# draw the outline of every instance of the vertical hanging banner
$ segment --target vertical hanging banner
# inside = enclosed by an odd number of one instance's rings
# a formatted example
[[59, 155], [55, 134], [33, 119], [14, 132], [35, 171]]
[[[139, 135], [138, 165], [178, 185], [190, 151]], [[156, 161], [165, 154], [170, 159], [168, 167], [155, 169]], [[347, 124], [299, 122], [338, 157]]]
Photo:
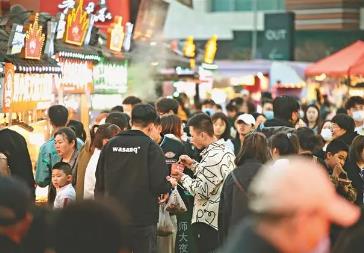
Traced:
[[262, 54], [264, 59], [277, 60], [287, 60], [291, 61], [294, 60], [294, 43], [295, 21], [295, 16], [293, 12], [287, 12], [285, 13], [279, 13], [265, 14], [264, 19], [264, 25], [265, 29], [264, 32]]
[[3, 101], [2, 106], [3, 108], [3, 112], [9, 112], [11, 107], [12, 99], [13, 94], [12, 93], [14, 82], [14, 73], [15, 75], [14, 65], [10, 63], [5, 63], [5, 76], [4, 78], [2, 99]]

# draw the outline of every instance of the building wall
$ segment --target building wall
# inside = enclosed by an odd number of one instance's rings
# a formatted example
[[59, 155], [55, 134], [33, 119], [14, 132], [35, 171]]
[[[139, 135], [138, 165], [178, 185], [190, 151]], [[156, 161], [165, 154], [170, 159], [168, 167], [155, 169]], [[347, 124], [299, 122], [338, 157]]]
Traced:
[[[194, 0], [194, 8], [189, 8], [175, 1], [171, 1], [164, 29], [164, 37], [167, 39], [184, 39], [190, 35], [194, 36], [197, 40], [205, 40], [209, 38], [214, 34], [216, 34], [220, 40], [230, 40], [234, 39], [234, 31], [250, 31], [254, 30], [254, 13], [250, 11], [240, 12], [211, 12], [210, 0]], [[264, 13], [260, 10], [257, 14], [257, 22], [256, 26], [257, 30], [263, 30], [264, 22]]]
[[360, 0], [286, 0], [286, 9], [296, 13], [296, 29], [299, 30], [358, 30], [360, 27], [360, 7], [362, 4]]

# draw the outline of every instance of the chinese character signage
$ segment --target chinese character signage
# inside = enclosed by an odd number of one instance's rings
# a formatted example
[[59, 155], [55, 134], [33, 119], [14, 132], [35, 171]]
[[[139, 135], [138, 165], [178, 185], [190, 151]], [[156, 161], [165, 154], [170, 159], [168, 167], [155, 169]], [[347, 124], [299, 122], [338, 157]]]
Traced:
[[127, 92], [127, 81], [128, 77], [127, 70], [127, 62], [124, 64], [100, 63], [93, 68], [94, 84], [94, 92], [98, 94], [121, 94]]
[[83, 94], [87, 92], [93, 92], [93, 65], [91, 62], [74, 60], [66, 59], [68, 60], [62, 60], [58, 63], [61, 67], [62, 73], [61, 83], [63, 90], [64, 94]]
[[264, 19], [265, 26], [263, 42], [262, 53], [264, 59], [277, 60], [294, 60], [294, 28], [295, 24], [294, 22], [295, 18], [294, 13], [289, 12], [287, 13], [279, 13], [265, 14], [265, 21]]
[[45, 36], [43, 32], [42, 34], [42, 26], [39, 26], [38, 19], [38, 12], [35, 16], [34, 21], [32, 24], [30, 24], [28, 29], [26, 33], [25, 40], [24, 55], [26, 59], [35, 59], [39, 60], [41, 58], [43, 46], [45, 41]]
[[21, 53], [23, 46], [24, 48], [25, 33], [23, 33], [23, 26], [21, 25], [13, 24], [9, 39], [8, 45], [8, 49], [7, 54], [11, 55]]
[[20, 112], [35, 109], [40, 101], [41, 102], [50, 101], [52, 97], [52, 87], [55, 79], [53, 78], [58, 74], [43, 74], [15, 73], [14, 65], [10, 63], [5, 63], [5, 73], [2, 96], [3, 98], [3, 112]]
[[108, 30], [107, 40], [107, 44], [108, 48], [114, 51], [120, 52], [123, 45], [124, 39], [124, 33], [122, 23], [122, 17], [118, 16], [114, 18], [116, 19], [115, 20], [113, 24], [112, 24]]
[[65, 42], [71, 44], [79, 46], [82, 46], [87, 32], [89, 24], [89, 20], [87, 12], [83, 10], [83, 0], [80, 0], [78, 5], [76, 9], [72, 9], [70, 13], [68, 14], [67, 19], [66, 29]]

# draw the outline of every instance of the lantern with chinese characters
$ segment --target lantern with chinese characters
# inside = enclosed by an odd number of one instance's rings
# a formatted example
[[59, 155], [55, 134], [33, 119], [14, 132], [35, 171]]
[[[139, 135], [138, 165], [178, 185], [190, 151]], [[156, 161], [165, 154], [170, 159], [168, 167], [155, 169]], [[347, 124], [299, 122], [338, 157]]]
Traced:
[[122, 24], [122, 17], [120, 16], [116, 16], [113, 25], [112, 23], [108, 30], [107, 43], [107, 47], [112, 50], [115, 51], [120, 52], [123, 45], [124, 39], [125, 33], [124, 35], [124, 30]]

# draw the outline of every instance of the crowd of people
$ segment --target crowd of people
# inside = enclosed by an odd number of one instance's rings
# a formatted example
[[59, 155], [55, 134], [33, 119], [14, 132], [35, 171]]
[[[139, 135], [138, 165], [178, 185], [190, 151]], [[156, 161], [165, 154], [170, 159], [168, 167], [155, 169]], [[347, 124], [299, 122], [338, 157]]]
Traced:
[[[188, 98], [182, 94], [178, 98], [164, 97], [153, 103], [131, 96], [124, 99], [122, 104], [99, 114], [88, 134], [81, 122], [69, 119], [68, 109], [62, 105], [53, 105], [46, 111], [52, 128], [52, 137], [40, 147], [34, 175], [25, 138], [9, 128], [0, 128], [0, 252], [69, 253], [75, 252], [140, 253], [155, 253], [270, 252], [293, 253], [362, 252], [364, 233], [361, 209], [364, 203], [364, 98], [357, 96], [348, 97], [344, 108], [335, 108], [319, 100], [311, 104], [302, 104], [296, 97], [280, 96], [273, 99], [269, 93], [263, 93], [261, 101], [255, 103], [246, 91], [243, 96], [233, 99], [224, 107], [209, 99], [191, 107]], [[47, 207], [35, 205], [35, 186], [49, 188]]]

